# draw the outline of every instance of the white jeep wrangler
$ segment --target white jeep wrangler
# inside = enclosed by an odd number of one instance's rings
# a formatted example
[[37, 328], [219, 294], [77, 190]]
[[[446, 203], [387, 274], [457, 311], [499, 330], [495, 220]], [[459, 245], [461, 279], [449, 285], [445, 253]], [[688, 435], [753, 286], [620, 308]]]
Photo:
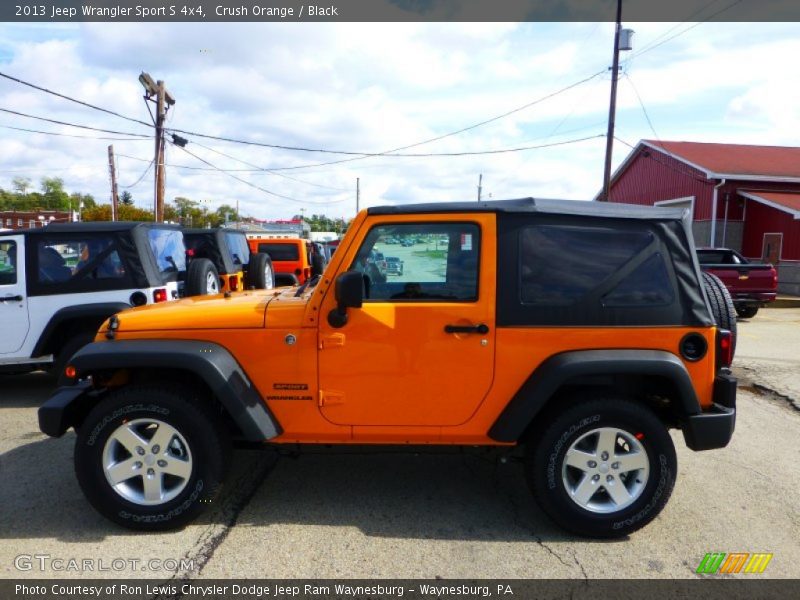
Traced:
[[127, 308], [177, 299], [185, 278], [186, 262], [183, 235], [178, 227], [153, 223], [93, 222], [84, 223], [52, 224], [42, 228], [0, 232], [0, 342], [0, 372], [25, 372], [47, 367], [60, 375], [68, 359], [82, 346], [92, 341], [100, 325], [111, 315]]

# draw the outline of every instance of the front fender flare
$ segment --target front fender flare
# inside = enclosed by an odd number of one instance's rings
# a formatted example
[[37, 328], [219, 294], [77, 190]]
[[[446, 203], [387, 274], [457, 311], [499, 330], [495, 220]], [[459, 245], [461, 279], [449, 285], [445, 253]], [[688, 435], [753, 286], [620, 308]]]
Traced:
[[106, 342], [95, 342], [84, 347], [69, 361], [76, 369], [79, 377], [97, 370], [139, 368], [179, 369], [189, 371], [205, 383], [241, 430], [245, 440], [256, 442], [268, 440], [282, 434], [282, 429], [243, 369], [227, 349], [213, 342], [189, 340], [119, 340]]

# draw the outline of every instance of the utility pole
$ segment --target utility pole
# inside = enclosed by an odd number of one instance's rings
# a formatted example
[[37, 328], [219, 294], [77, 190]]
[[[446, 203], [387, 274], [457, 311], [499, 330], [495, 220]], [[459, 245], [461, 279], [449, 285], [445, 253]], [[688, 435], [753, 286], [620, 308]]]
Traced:
[[175, 104], [175, 100], [166, 88], [164, 81], [160, 80], [155, 82], [149, 74], [142, 72], [138, 78], [146, 91], [145, 100], [154, 102], [156, 106], [156, 114], [154, 118], [155, 130], [155, 159], [154, 221], [159, 222], [163, 221], [165, 184], [165, 171], [164, 166], [165, 147], [164, 124], [168, 107]]
[[614, 48], [612, 68], [611, 90], [606, 147], [603, 186], [599, 199], [602, 201], [609, 201], [611, 169], [615, 123], [618, 72], [619, 66], [619, 46], [621, 26], [622, 0], [617, 0], [617, 9], [614, 42]]
[[477, 191], [477, 199], [479, 203], [481, 201], [482, 189], [482, 174], [479, 174], [479, 179]]
[[360, 203], [360, 178], [357, 178], [356, 187], [356, 213], [357, 215], [360, 209], [359, 207]]
[[111, 184], [111, 220], [115, 222], [118, 218], [118, 209], [119, 205], [118, 188], [116, 178], [116, 171], [113, 145], [108, 145], [108, 154]]

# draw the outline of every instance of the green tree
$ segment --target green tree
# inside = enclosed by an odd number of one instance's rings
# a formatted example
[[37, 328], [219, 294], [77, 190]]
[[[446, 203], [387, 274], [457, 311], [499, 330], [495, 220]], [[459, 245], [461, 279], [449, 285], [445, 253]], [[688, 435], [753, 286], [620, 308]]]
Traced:
[[119, 196], [119, 200], [122, 205], [132, 206], [134, 202], [132, 195], [128, 190], [124, 190]]
[[31, 182], [30, 178], [21, 176], [17, 176], [12, 179], [12, 186], [15, 192], [20, 195], [25, 195], [31, 186]]
[[64, 184], [63, 179], [56, 177], [43, 177], [40, 183], [43, 200], [43, 207], [50, 210], [69, 210], [69, 196], [64, 189]]

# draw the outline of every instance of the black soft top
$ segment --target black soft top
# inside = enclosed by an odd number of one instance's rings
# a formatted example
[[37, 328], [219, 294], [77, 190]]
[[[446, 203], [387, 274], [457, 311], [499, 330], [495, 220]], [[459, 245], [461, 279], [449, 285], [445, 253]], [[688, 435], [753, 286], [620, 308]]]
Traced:
[[451, 212], [540, 213], [545, 214], [651, 220], [684, 220], [686, 210], [678, 208], [656, 207], [628, 204], [573, 200], [543, 199], [529, 197], [520, 199], [474, 202], [449, 202], [413, 204], [398, 206], [379, 206], [366, 209], [369, 215], [421, 214]]
[[148, 222], [140, 222], [118, 221], [113, 222], [103, 221], [91, 221], [89, 222], [52, 223], [43, 227], [29, 228], [0, 232], [0, 235], [20, 234], [75, 233], [83, 233], [100, 232], [104, 233], [115, 232], [125, 232], [133, 230], [137, 228], [150, 228], [169, 229], [180, 230], [179, 226], [171, 224]]

